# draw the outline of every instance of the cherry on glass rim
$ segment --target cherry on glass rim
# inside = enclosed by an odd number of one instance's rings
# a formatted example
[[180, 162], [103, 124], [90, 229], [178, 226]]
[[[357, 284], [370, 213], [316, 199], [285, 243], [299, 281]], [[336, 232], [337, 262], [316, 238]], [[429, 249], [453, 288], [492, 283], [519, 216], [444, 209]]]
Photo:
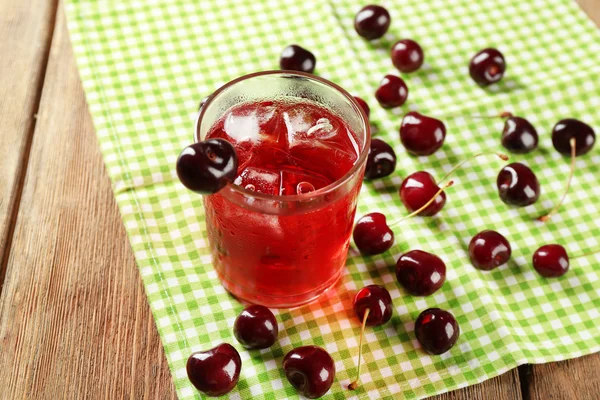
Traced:
[[210, 194], [215, 193], [234, 180], [237, 173], [238, 161], [235, 149], [232, 144], [225, 140], [218, 138], [214, 138], [195, 143], [185, 148], [179, 155], [176, 166], [177, 175], [184, 186], [193, 191], [202, 194]]

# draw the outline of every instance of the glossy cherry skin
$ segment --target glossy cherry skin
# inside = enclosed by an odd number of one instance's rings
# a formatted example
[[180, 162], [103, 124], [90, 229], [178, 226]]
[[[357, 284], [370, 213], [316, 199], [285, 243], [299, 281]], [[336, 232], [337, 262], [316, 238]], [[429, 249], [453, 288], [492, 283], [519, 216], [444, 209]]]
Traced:
[[236, 338], [246, 349], [264, 349], [270, 347], [276, 342], [278, 335], [278, 325], [275, 317], [269, 309], [260, 305], [252, 305], [247, 307], [239, 314], [234, 323], [234, 327], [233, 331]]
[[576, 119], [564, 119], [557, 122], [552, 131], [552, 140], [554, 148], [560, 153], [564, 155], [570, 155], [571, 153], [570, 139], [574, 137], [576, 141], [576, 156], [585, 154], [593, 148], [595, 141], [595, 132], [590, 126], [583, 122]]
[[536, 250], [533, 256], [533, 266], [539, 274], [545, 277], [559, 277], [565, 274], [569, 269], [569, 258], [565, 249], [563, 246], [556, 244], [552, 244], [548, 245], [545, 245]]
[[520, 163], [511, 163], [502, 168], [497, 178], [497, 184], [499, 195], [503, 202], [513, 206], [524, 207], [535, 203], [539, 197], [540, 193], [540, 186], [536, 176], [528, 166]]
[[299, 393], [308, 398], [312, 399], [321, 397], [330, 389], [335, 377], [335, 365], [333, 360], [327, 351], [317, 346], [304, 346], [293, 349], [285, 355], [282, 366], [288, 380], [295, 388]]
[[313, 73], [316, 65], [316, 59], [313, 53], [295, 44], [287, 46], [282, 52], [280, 59], [280, 68], [286, 70], [291, 70], [309, 73]]
[[365, 172], [365, 178], [370, 180], [384, 177], [389, 175], [394, 172], [397, 160], [396, 155], [392, 147], [383, 140], [375, 138], [371, 140], [371, 142]]
[[434, 118], [429, 117], [413, 111], [406, 114], [403, 118], [400, 129], [400, 138], [402, 143], [409, 153], [414, 155], [421, 156], [431, 155], [435, 152], [443, 145], [446, 134], [446, 129], [443, 122]]
[[410, 73], [419, 69], [422, 65], [424, 61], [424, 54], [420, 45], [416, 42], [410, 39], [403, 39], [394, 44], [391, 51], [391, 56], [392, 62], [396, 68], [402, 72]]
[[355, 17], [354, 26], [357, 33], [362, 37], [368, 40], [378, 39], [386, 33], [390, 25], [391, 21], [390, 15], [386, 9], [378, 5], [367, 5], [360, 10]]
[[520, 117], [513, 116], [506, 119], [502, 135], [502, 144], [505, 148], [513, 153], [522, 154], [530, 152], [536, 148], [538, 144], [538, 135], [536, 130], [528, 120]]
[[236, 385], [239, 379], [242, 363], [240, 356], [236, 349], [229, 344], [223, 343], [209, 350], [202, 352], [195, 352], [189, 358], [186, 365], [187, 374], [190, 381], [199, 391], [209, 396], [221, 396], [231, 391]]
[[475, 235], [471, 240], [469, 246], [469, 256], [472, 263], [476, 268], [487, 271], [492, 270], [508, 262], [511, 255], [511, 248], [510, 244], [506, 238], [498, 232], [491, 230], [485, 230]]
[[360, 106], [364, 111], [368, 118], [369, 116], [370, 118], [370, 108], [366, 102], [366, 101], [361, 98], [357, 96], [353, 96], [355, 100]]
[[355, 296], [353, 303], [353, 308], [358, 319], [362, 322], [367, 309], [369, 309], [369, 315], [367, 316], [366, 325], [373, 326], [378, 326], [386, 323], [391, 318], [393, 310], [393, 306], [391, 297], [389, 293], [384, 287], [377, 285], [368, 285], [359, 290]]
[[215, 193], [234, 180], [237, 174], [238, 160], [234, 147], [227, 140], [215, 138], [203, 141], [193, 144], [185, 148], [178, 157], [176, 169], [178, 177], [185, 187], [195, 192], [202, 194], [208, 194]]
[[[401, 200], [409, 212], [414, 212], [426, 204], [440, 189], [436, 183], [432, 175], [424, 171], [418, 171], [405, 178], [401, 185], [399, 192]], [[446, 200], [446, 194], [443, 192], [436, 196], [435, 201], [418, 214], [422, 216], [432, 216], [438, 213], [444, 207]]]
[[358, 220], [353, 231], [353, 238], [358, 249], [364, 255], [371, 255], [380, 254], [388, 250], [394, 244], [394, 234], [387, 224], [385, 215], [376, 212], [365, 215]]
[[491, 48], [486, 48], [475, 54], [471, 60], [469, 68], [470, 75], [475, 82], [482, 86], [487, 86], [492, 84], [501, 80], [504, 74], [506, 67], [504, 56], [497, 49]]
[[398, 281], [405, 289], [410, 294], [416, 296], [427, 296], [433, 294], [444, 284], [446, 276], [446, 267], [443, 261], [439, 257], [421, 250], [412, 250], [402, 255], [398, 260], [396, 264], [396, 276]]
[[376, 98], [381, 106], [384, 108], [392, 108], [402, 106], [406, 101], [408, 97], [408, 88], [405, 83], [400, 77], [393, 75], [386, 75], [380, 83], [380, 85], [375, 94]]
[[437, 308], [431, 308], [422, 312], [417, 319], [415, 326], [415, 332], [417, 339], [425, 351], [431, 354], [438, 355], [444, 353], [454, 346], [460, 334], [459, 326], [456, 320], [452, 314], [444, 310]]

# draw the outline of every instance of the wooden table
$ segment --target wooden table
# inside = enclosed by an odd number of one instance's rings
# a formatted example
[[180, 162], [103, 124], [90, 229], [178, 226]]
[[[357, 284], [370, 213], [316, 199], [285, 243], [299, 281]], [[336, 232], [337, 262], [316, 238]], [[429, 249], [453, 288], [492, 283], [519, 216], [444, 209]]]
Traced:
[[[66, 397], [72, 399], [95, 398], [176, 398], [167, 363], [102, 159], [78, 74], [67, 30], [62, 0], [0, 0], [0, 118], [2, 131], [0, 146], [0, 399], [27, 398], [49, 399]], [[594, 354], [569, 361], [540, 365], [525, 365], [481, 384], [439, 396], [445, 399], [600, 399], [600, 354]], [[600, 0], [579, 0], [580, 5], [600, 25]]]

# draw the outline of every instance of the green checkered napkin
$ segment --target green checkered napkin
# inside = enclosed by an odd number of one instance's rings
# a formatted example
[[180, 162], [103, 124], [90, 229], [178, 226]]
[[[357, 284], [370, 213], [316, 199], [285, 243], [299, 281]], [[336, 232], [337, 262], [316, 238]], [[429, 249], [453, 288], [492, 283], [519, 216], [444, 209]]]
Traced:
[[[353, 17], [363, 4], [357, 1], [255, 0], [69, 0], [67, 8], [69, 26], [81, 76], [107, 168], [169, 362], [180, 399], [199, 397], [186, 377], [185, 362], [190, 353], [228, 341], [239, 349], [244, 364], [239, 384], [229, 397], [278, 399], [298, 397], [280, 369], [283, 355], [295, 346], [314, 344], [325, 347], [336, 361], [336, 380], [326, 398], [420, 398], [481, 382], [526, 362], [539, 363], [576, 357], [600, 350], [600, 287], [597, 255], [573, 259], [569, 273], [558, 279], [543, 279], [531, 267], [532, 252], [542, 244], [561, 243], [574, 255], [600, 247], [600, 146], [577, 160], [577, 172], [562, 212], [545, 225], [532, 220], [557, 202], [568, 175], [568, 161], [553, 149], [549, 132], [556, 121], [565, 117], [580, 118], [600, 131], [600, 34], [572, 0], [516, 0], [477, 2], [470, 0], [402, 0], [382, 2], [392, 14], [392, 25], [384, 40], [366, 43], [353, 32]], [[433, 115], [493, 114], [506, 109], [529, 119], [540, 133], [540, 148], [528, 155], [511, 158], [531, 165], [542, 184], [542, 196], [534, 206], [513, 210], [499, 200], [494, 180], [503, 162], [493, 157], [479, 158], [457, 172], [444, 209], [436, 218], [414, 218], [395, 227], [396, 245], [382, 256], [362, 257], [352, 248], [342, 282], [315, 304], [276, 313], [280, 324], [280, 340], [271, 349], [247, 352], [233, 339], [231, 326], [243, 306], [224, 291], [211, 265], [200, 197], [184, 189], [173, 170], [179, 150], [191, 142], [197, 103], [224, 83], [245, 73], [277, 68], [281, 49], [296, 42], [316, 53], [317, 73], [369, 101], [375, 134], [393, 144], [398, 156], [398, 170], [390, 177], [363, 185], [358, 215], [379, 210], [392, 218], [407, 214], [396, 193], [403, 177], [415, 170], [428, 170], [438, 178], [467, 155], [499, 147], [503, 121], [446, 118], [447, 138], [441, 150], [429, 157], [410, 158], [398, 141], [398, 129], [402, 115], [410, 109]], [[377, 106], [372, 94], [383, 74], [394, 73], [388, 51], [396, 39], [409, 37], [422, 44], [427, 62], [416, 74], [404, 75], [410, 91], [407, 105], [389, 112]], [[394, 298], [394, 316], [388, 324], [367, 330], [361, 388], [355, 393], [344, 389], [356, 373], [359, 322], [351, 310], [355, 290], [372, 283], [384, 285]], [[423, 249], [441, 256], [449, 269], [444, 288], [428, 298], [411, 297], [395, 282], [395, 260], [408, 249]], [[413, 332], [414, 322], [421, 310], [436, 306], [452, 311], [461, 326], [461, 336], [455, 348], [440, 356], [428, 356], [419, 348]], [[470, 237], [484, 229], [494, 229], [505, 235], [513, 245], [513, 257], [509, 264], [489, 273], [471, 267], [466, 252]], [[506, 55], [508, 70], [503, 82], [486, 90], [477, 87], [468, 75], [468, 60], [477, 50], [496, 46]]]

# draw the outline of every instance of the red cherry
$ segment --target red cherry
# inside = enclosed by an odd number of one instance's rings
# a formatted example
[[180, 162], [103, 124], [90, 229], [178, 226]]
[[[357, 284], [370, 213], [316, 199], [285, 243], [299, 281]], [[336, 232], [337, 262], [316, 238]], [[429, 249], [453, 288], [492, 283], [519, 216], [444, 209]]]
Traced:
[[508, 241], [504, 236], [497, 232], [492, 230], [484, 230], [473, 237], [469, 245], [469, 254], [472, 264], [479, 269], [488, 271], [496, 268], [508, 262], [511, 255], [511, 247]]
[[368, 118], [370, 117], [370, 108], [366, 102], [366, 101], [361, 98], [357, 96], [353, 96], [355, 100], [360, 106], [364, 111]]
[[357, 372], [357, 378], [348, 385], [348, 389], [355, 390], [358, 386], [360, 375], [360, 371], [362, 352], [362, 344], [364, 333], [365, 325], [376, 326], [384, 324], [392, 318], [393, 306], [391, 297], [389, 293], [384, 287], [376, 285], [368, 285], [361, 289], [356, 295], [353, 302], [353, 307], [357, 317], [362, 323], [359, 342], [359, 352]]
[[232, 144], [223, 139], [216, 138], [199, 142], [186, 147], [181, 153], [178, 158], [176, 166], [177, 175], [184, 186], [190, 190], [202, 194], [208, 194], [215, 193], [234, 180], [237, 172], [238, 161], [236, 152]]
[[388, 250], [394, 244], [394, 234], [387, 224], [385, 215], [376, 212], [367, 214], [359, 219], [356, 224], [353, 233], [353, 237], [356, 245], [360, 252], [365, 255], [371, 255], [380, 254]]
[[460, 334], [459, 326], [454, 316], [450, 313], [444, 310], [437, 308], [431, 308], [422, 312], [417, 319], [415, 325], [415, 333], [417, 338], [424, 350], [431, 354], [438, 355], [444, 353], [454, 346]]
[[391, 21], [390, 15], [386, 9], [378, 5], [369, 5], [362, 8], [356, 15], [354, 23], [355, 29], [360, 36], [368, 40], [378, 39], [386, 33], [390, 25]]
[[565, 274], [569, 269], [569, 258], [565, 249], [563, 246], [556, 244], [552, 244], [548, 245], [545, 245], [536, 250], [533, 256], [533, 266], [539, 274], [545, 277], [559, 277]]
[[335, 378], [335, 365], [333, 360], [327, 351], [320, 347], [316, 346], [304, 346], [293, 349], [285, 355], [282, 365], [283, 369], [288, 380], [300, 394], [310, 399], [318, 398], [324, 395], [330, 388]]
[[383, 108], [392, 108], [402, 106], [406, 101], [408, 97], [408, 88], [405, 83], [400, 77], [392, 75], [386, 75], [380, 83], [380, 85], [375, 94], [377, 100]]
[[391, 52], [391, 58], [393, 63], [396, 68], [403, 72], [409, 73], [418, 70], [421, 66], [423, 64], [424, 58], [423, 50], [418, 43], [410, 39], [405, 39], [397, 42], [393, 45]]
[[313, 53], [295, 44], [286, 47], [282, 52], [280, 58], [280, 68], [286, 70], [292, 70], [309, 73], [313, 73], [316, 65], [316, 59]]
[[236, 385], [239, 379], [242, 363], [240, 356], [236, 349], [229, 344], [223, 343], [209, 350], [197, 352], [193, 353], [189, 358], [186, 365], [187, 374], [190, 381], [198, 390], [209, 396], [220, 396], [230, 392]]
[[433, 254], [418, 250], [413, 250], [402, 255], [398, 260], [396, 264], [396, 276], [398, 281], [406, 290], [410, 294], [416, 296], [429, 296], [441, 288], [445, 281], [446, 275], [446, 267], [443, 261], [438, 257]]
[[355, 313], [358, 319], [362, 321], [368, 309], [369, 311], [366, 321], [366, 325], [373, 326], [378, 326], [383, 324], [390, 320], [393, 311], [392, 300], [390, 294], [384, 287], [377, 285], [368, 285], [359, 290], [355, 296], [353, 303]]
[[527, 206], [533, 204], [538, 200], [540, 193], [540, 186], [536, 176], [530, 168], [523, 164], [519, 163], [511, 163], [502, 168], [497, 178], [497, 186], [501, 200], [509, 205], [520, 207]]
[[414, 112], [409, 112], [403, 118], [400, 130], [400, 138], [402, 143], [409, 153], [420, 156], [430, 155], [437, 151], [443, 145], [446, 134], [446, 128], [442, 121]]
[[273, 345], [277, 339], [278, 333], [278, 325], [275, 317], [269, 309], [261, 305], [250, 305], [239, 314], [234, 323], [234, 334], [237, 340], [247, 349], [264, 349]]
[[469, 71], [473, 80], [481, 86], [487, 86], [492, 84], [501, 80], [504, 74], [506, 67], [504, 56], [497, 49], [491, 48], [486, 48], [474, 55], [470, 62]]
[[[401, 200], [410, 213], [420, 208], [428, 202], [440, 189], [431, 174], [425, 171], [418, 171], [405, 178], [401, 185], [399, 192]], [[434, 202], [432, 203], [419, 214], [423, 216], [432, 216], [438, 213], [444, 207], [446, 200], [446, 194], [443, 192], [436, 196]]]

